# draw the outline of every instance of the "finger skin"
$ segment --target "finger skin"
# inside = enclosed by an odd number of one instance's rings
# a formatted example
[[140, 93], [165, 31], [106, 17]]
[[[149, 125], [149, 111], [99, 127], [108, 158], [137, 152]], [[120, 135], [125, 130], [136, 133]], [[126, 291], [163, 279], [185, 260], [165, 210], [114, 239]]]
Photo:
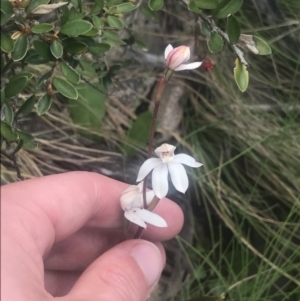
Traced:
[[[116, 246], [105, 253], [89, 266], [80, 277], [67, 296], [63, 297], [60, 301], [66, 301], [81, 300], [80, 298], [91, 301], [142, 301], [146, 300], [156, 284], [159, 280], [159, 276], [165, 264], [165, 255], [164, 250], [161, 244], [155, 245], [147, 241], [139, 240], [128, 240]], [[136, 246], [143, 244], [152, 245], [156, 250], [156, 254], [153, 253], [145, 254], [145, 262], [147, 262], [149, 268], [156, 266], [159, 272], [153, 283], [149, 283], [138, 265], [131, 255], [133, 250]]]
[[[44, 300], [52, 300], [52, 297], [44, 290], [44, 269], [42, 256], [49, 251], [54, 244], [68, 240], [68, 237], [76, 233], [84, 226], [106, 230], [119, 230], [123, 223], [123, 213], [120, 207], [119, 198], [128, 185], [97, 174], [84, 172], [72, 172], [64, 174], [49, 176], [8, 185], [1, 187], [2, 217], [2, 254], [1, 258], [2, 272], [5, 276], [2, 286], [2, 300]], [[169, 200], [165, 199], [156, 207], [155, 212], [161, 215], [168, 222], [168, 228], [163, 229], [159, 228], [149, 227], [145, 233], [145, 237], [155, 240], [169, 239], [180, 231], [183, 221], [183, 216], [179, 207]], [[90, 257], [81, 268], [86, 266], [95, 259], [95, 248], [84, 255]], [[104, 247], [96, 252], [101, 253], [112, 246], [104, 242]], [[83, 259], [74, 252], [74, 258], [79, 261]], [[90, 265], [92, 266], [100, 260], [102, 256]], [[79, 239], [78, 244], [82, 243], [85, 239]], [[66, 262], [70, 257], [65, 257]], [[133, 271], [138, 272], [134, 267]]]
[[[66, 296], [69, 292], [76, 282], [81, 275], [83, 271], [74, 271], [76, 272], [71, 271], [63, 272], [65, 271], [45, 270], [45, 287], [48, 292], [52, 295], [56, 297], [65, 296], [69, 301], [69, 299], [73, 301], [72, 298], [75, 293], [69, 294], [71, 295]], [[163, 266], [164, 266], [166, 261], [166, 257], [164, 249], [161, 243], [156, 243], [161, 255]], [[148, 295], [153, 287], [149, 289], [149, 293], [146, 288], [147, 294]], [[119, 271], [124, 266], [118, 266]], [[121, 249], [124, 253], [123, 245], [121, 245]], [[129, 270], [135, 274], [131, 267]], [[103, 271], [103, 267], [97, 269]], [[115, 257], [111, 259], [115, 262]], [[128, 277], [127, 273], [126, 275], [122, 277]], [[106, 260], [105, 258], [105, 262], [107, 262]], [[100, 285], [100, 283], [97, 284]], [[137, 284], [140, 282], [136, 283]]]
[[[14, 205], [18, 206], [18, 213], [16, 217], [29, 232], [36, 242], [41, 254], [43, 254], [50, 249], [53, 243], [64, 239], [77, 231], [84, 225], [103, 228], [121, 228], [123, 224], [123, 213], [120, 206], [119, 199], [121, 194], [128, 186], [128, 185], [94, 173], [82, 172], [71, 172], [63, 174], [50, 176], [7, 185], [1, 189], [2, 199]], [[162, 215], [168, 223], [168, 227], [164, 229], [151, 226], [148, 227], [149, 236], [156, 240], [162, 240], [169, 239], [179, 232], [183, 223], [183, 215], [179, 207], [174, 203], [166, 199], [161, 201], [156, 208], [155, 212]], [[31, 213], [28, 217], [28, 212]]]

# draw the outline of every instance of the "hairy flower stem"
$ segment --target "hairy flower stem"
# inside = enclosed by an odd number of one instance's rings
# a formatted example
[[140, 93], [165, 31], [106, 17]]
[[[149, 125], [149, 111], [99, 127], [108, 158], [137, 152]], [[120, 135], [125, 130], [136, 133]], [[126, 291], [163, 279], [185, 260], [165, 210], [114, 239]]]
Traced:
[[[147, 158], [149, 159], [150, 158], [152, 154], [153, 144], [155, 129], [156, 121], [158, 113], [161, 98], [164, 90], [167, 83], [170, 79], [173, 73], [173, 71], [169, 69], [167, 69], [165, 73], [160, 80], [157, 87], [154, 100], [154, 108], [150, 126], [148, 142], [148, 153]], [[147, 184], [148, 176], [146, 176], [143, 181], [143, 208], [147, 208], [146, 196]], [[143, 231], [143, 227], [139, 227], [136, 233], [134, 238], [140, 238], [141, 235]], [[157, 205], [158, 201], [156, 201]], [[154, 208], [153, 206], [152, 211]]]

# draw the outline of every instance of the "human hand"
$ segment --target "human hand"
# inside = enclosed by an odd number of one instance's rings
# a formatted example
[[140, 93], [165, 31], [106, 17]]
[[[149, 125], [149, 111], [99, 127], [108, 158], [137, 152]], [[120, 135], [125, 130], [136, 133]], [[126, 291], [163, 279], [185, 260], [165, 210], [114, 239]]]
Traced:
[[2, 242], [1, 266], [2, 270], [1, 301], [45, 301], [54, 299], [64, 301], [94, 300], [101, 301], [145, 301], [158, 281], [165, 262], [165, 253], [160, 241], [170, 239], [180, 231], [183, 221], [183, 214], [176, 204], [166, 199], [160, 202], [154, 211], [164, 218], [168, 224], [168, 228], [159, 228], [149, 225], [144, 233], [143, 238], [156, 242], [155, 244], [145, 240], [128, 240], [119, 244], [123, 223], [123, 212], [120, 206], [119, 197], [128, 185], [97, 174], [84, 172], [73, 172], [64, 174], [49, 176], [7, 185], [1, 188], [2, 218], [1, 238]]

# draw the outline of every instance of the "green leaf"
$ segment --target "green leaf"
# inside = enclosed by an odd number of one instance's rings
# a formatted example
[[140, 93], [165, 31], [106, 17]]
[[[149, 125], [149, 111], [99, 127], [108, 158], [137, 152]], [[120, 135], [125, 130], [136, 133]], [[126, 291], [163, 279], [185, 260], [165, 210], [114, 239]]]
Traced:
[[99, 30], [97, 28], [93, 27], [92, 29], [87, 32], [82, 35], [84, 36], [98, 36], [99, 34]]
[[60, 7], [60, 21], [62, 27], [68, 20], [69, 18], [69, 8], [66, 6], [68, 5]]
[[210, 28], [206, 22], [202, 21], [200, 21], [200, 27], [202, 34], [203, 34], [207, 37], [211, 37], [210, 36], [212, 32], [211, 28]]
[[38, 89], [45, 84], [45, 81], [49, 79], [52, 73], [53, 72], [49, 71], [47, 72], [42, 76], [40, 78], [37, 82], [36, 88]]
[[137, 6], [130, 2], [126, 2], [128, 3], [124, 3], [117, 5], [114, 6], [109, 9], [109, 14], [116, 14], [125, 13], [133, 10], [138, 7]]
[[196, 5], [194, 0], [193, 0], [189, 2], [188, 7], [189, 10], [195, 13], [200, 13], [202, 12]]
[[86, 15], [86, 12], [83, 12], [77, 13], [76, 9], [73, 7], [72, 7], [69, 13], [69, 17], [68, 21], [71, 22], [69, 21], [79, 20], [83, 19]]
[[80, 75], [71, 67], [66, 64], [64, 62], [60, 64], [61, 69], [63, 74], [70, 83], [74, 84], [78, 84], [80, 79]]
[[227, 18], [229, 14], [234, 14], [239, 11], [243, 3], [243, 0], [222, 0], [217, 6], [213, 13], [213, 16], [216, 18]]
[[68, 43], [64, 43], [64, 50], [69, 53], [75, 55], [84, 53], [87, 49], [87, 45], [85, 43], [76, 41], [75, 41]]
[[49, 62], [50, 61], [44, 58], [39, 54], [36, 52], [34, 51], [32, 52], [25, 58], [25, 62], [29, 64], [36, 65], [44, 64]]
[[1, 48], [4, 52], [9, 53], [11, 53], [13, 51], [14, 47], [14, 42], [10, 37], [8, 34], [2, 33], [1, 34]]
[[62, 57], [63, 53], [63, 48], [60, 42], [56, 40], [55, 40], [51, 43], [50, 48], [51, 52], [54, 57], [58, 59]]
[[99, 5], [97, 6], [100, 7], [102, 9], [104, 6], [104, 0], [95, 0], [95, 4]]
[[17, 132], [14, 131], [10, 125], [2, 121], [1, 122], [1, 134], [3, 137], [9, 141], [14, 141], [18, 140], [19, 136]]
[[75, 21], [68, 22], [64, 25], [63, 25], [60, 32], [68, 36], [78, 36], [83, 34], [86, 33], [91, 30], [93, 26], [92, 25], [91, 23], [83, 20], [73, 20]]
[[142, 6], [141, 10], [144, 15], [146, 18], [147, 19], [151, 21], [156, 21], [154, 22], [158, 21], [158, 18], [157, 13], [150, 9], [149, 6]]
[[13, 110], [11, 106], [8, 102], [5, 102], [2, 108], [2, 111], [4, 118], [3, 122], [4, 121], [8, 124], [12, 125], [14, 118], [14, 114]]
[[58, 77], [54, 77], [53, 80], [53, 84], [59, 93], [60, 93], [64, 96], [71, 99], [77, 99], [78, 97], [78, 93], [72, 84], [62, 78]]
[[92, 15], [92, 20], [95, 27], [99, 29], [102, 29], [104, 27], [104, 23], [102, 19], [94, 15], [93, 17]]
[[146, 111], [138, 116], [136, 120], [134, 121], [132, 126], [130, 130], [129, 130], [127, 134], [126, 143], [124, 144], [124, 148], [126, 155], [131, 156], [137, 153], [136, 149], [129, 144], [133, 144], [137, 145], [137, 144], [142, 147], [146, 145], [148, 139], [149, 129], [152, 117], [152, 114], [148, 111]]
[[[82, 83], [77, 86], [76, 87], [79, 95], [77, 100], [69, 100], [69, 108], [71, 117], [76, 124], [87, 127], [97, 129], [101, 126], [101, 121], [104, 116], [105, 112], [105, 101], [107, 96], [89, 85], [85, 83]], [[95, 85], [101, 90], [103, 90], [103, 86], [99, 84]]]
[[120, 39], [117, 32], [111, 30], [109, 31], [107, 30], [103, 32], [103, 37], [102, 42], [107, 43], [111, 46], [114, 47], [112, 46], [126, 45], [126, 43]]
[[26, 10], [28, 14], [33, 10], [39, 6], [44, 4], [48, 4], [50, 0], [31, 0], [29, 5]]
[[35, 141], [33, 136], [29, 133], [19, 130], [18, 131], [19, 137], [23, 142], [23, 148], [29, 150], [31, 150], [37, 147], [38, 145], [36, 141]]
[[35, 96], [33, 95], [27, 99], [21, 106], [17, 112], [16, 114], [16, 118], [18, 117], [22, 117], [27, 116], [30, 112], [31, 114], [33, 107], [34, 109], [35, 101]]
[[240, 36], [241, 30], [240, 25], [238, 21], [235, 17], [231, 15], [227, 20], [227, 33], [231, 44], [236, 44]]
[[27, 36], [21, 36], [16, 40], [14, 49], [12, 53], [12, 58], [14, 61], [18, 61], [22, 60], [25, 56], [27, 52], [28, 48], [28, 40]]
[[27, 77], [28, 81], [32, 78], [34, 74], [29, 72], [23, 72], [25, 73], [20, 73], [12, 76], [10, 77], [10, 81], [24, 76]]
[[262, 39], [256, 36], [253, 36], [253, 39], [256, 45], [257, 51], [258, 49], [258, 54], [261, 55], [268, 55], [272, 53], [272, 51], [269, 45]]
[[41, 57], [48, 61], [54, 60], [54, 58], [52, 54], [50, 49], [50, 45], [47, 43], [41, 40], [34, 40], [33, 43], [34, 48]]
[[10, 1], [6, 0], [1, 0], [1, 4], [0, 9], [2, 13], [3, 11], [3, 14], [8, 15], [12, 14], [14, 13], [13, 8], [13, 7]]
[[47, 23], [44, 23], [36, 25], [31, 28], [31, 32], [39, 34], [40, 33], [46, 33], [50, 31], [54, 28], [54, 25], [52, 24]]
[[98, 44], [94, 44], [90, 46], [89, 47], [89, 51], [96, 55], [100, 55], [108, 51], [111, 47], [109, 44], [103, 43], [96, 43]]
[[9, 98], [14, 96], [18, 94], [23, 90], [26, 85], [28, 81], [27, 77], [26, 76], [22, 76], [20, 77], [15, 79], [11, 81], [6, 85], [5, 90], [5, 94], [6, 98]]
[[1, 26], [2, 26], [11, 19], [14, 15], [15, 14], [5, 14], [1, 11], [0, 17], [1, 23], [0, 21]]
[[198, 8], [205, 9], [212, 9], [216, 8], [218, 4], [218, 0], [193, 0]]
[[148, 3], [149, 8], [154, 11], [158, 11], [159, 10], [163, 7], [164, 3], [164, 0], [149, 0]]
[[208, 47], [211, 52], [214, 53], [221, 51], [223, 47], [224, 43], [224, 42], [221, 36], [216, 32], [212, 32], [208, 41]]
[[37, 106], [37, 111], [38, 115], [41, 115], [47, 112], [50, 108], [52, 103], [52, 100], [50, 96], [51, 95], [45, 94], [43, 95], [42, 95], [38, 101]]
[[107, 21], [110, 27], [116, 28], [120, 29], [124, 27], [124, 25], [122, 21], [118, 18], [114, 16], [110, 16], [110, 14], [107, 18]]
[[235, 61], [236, 66], [234, 69], [234, 77], [237, 85], [241, 92], [245, 92], [248, 86], [249, 80], [249, 74], [245, 65], [241, 63], [239, 59], [237, 57]]

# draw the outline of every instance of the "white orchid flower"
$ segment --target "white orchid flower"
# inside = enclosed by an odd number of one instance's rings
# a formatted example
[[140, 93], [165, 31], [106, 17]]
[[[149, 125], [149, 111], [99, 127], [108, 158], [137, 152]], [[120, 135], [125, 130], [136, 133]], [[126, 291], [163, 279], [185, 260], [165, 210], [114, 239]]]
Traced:
[[[122, 194], [120, 200], [122, 209], [124, 210], [124, 214], [125, 218], [141, 227], [146, 228], [146, 223], [151, 224], [158, 227], [167, 227], [167, 223], [163, 218], [156, 214], [148, 210], [143, 208], [143, 195], [142, 193], [143, 183], [139, 183], [138, 185], [133, 185], [126, 189]], [[153, 199], [155, 195], [153, 191], [146, 191], [146, 200], [148, 206]]]
[[186, 46], [181, 46], [174, 48], [169, 44], [166, 48], [165, 50], [164, 57], [165, 55], [166, 66], [170, 69], [175, 71], [188, 70], [195, 69], [199, 67], [202, 63], [203, 62], [195, 62], [187, 64], [183, 64], [190, 59], [190, 48]]
[[168, 173], [170, 173], [171, 180], [175, 188], [180, 192], [185, 193], [188, 187], [189, 183], [186, 171], [182, 164], [195, 168], [202, 166], [203, 164], [196, 162], [194, 158], [188, 155], [184, 154], [180, 154], [174, 155], [175, 146], [167, 144], [163, 144], [155, 150], [155, 152], [159, 158], [151, 158], [145, 161], [141, 167], [138, 174], [137, 181], [138, 182], [142, 181], [153, 169], [152, 176], [152, 184], [153, 190], [156, 196], [161, 199], [167, 195], [168, 189]]

